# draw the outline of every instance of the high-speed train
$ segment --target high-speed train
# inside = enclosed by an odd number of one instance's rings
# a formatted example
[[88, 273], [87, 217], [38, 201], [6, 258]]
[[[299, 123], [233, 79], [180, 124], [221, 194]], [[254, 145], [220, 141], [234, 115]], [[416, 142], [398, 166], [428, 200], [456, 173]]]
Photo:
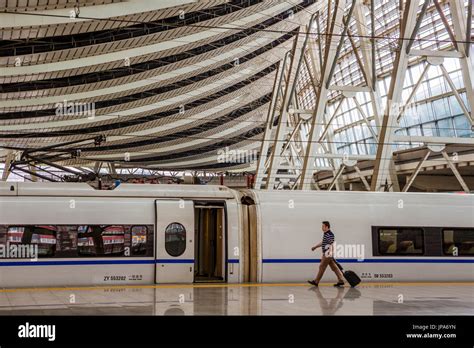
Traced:
[[[474, 195], [443, 193], [409, 193], [235, 190], [215, 185], [121, 185], [113, 190], [97, 190], [86, 184], [52, 183], [0, 183], [0, 287], [185, 283], [210, 282], [304, 282], [315, 277], [322, 251], [310, 251], [322, 238], [321, 221], [328, 220], [335, 235], [334, 256], [344, 268], [357, 272], [363, 281], [474, 281]], [[328, 268], [322, 282], [335, 281], [335, 275]]]

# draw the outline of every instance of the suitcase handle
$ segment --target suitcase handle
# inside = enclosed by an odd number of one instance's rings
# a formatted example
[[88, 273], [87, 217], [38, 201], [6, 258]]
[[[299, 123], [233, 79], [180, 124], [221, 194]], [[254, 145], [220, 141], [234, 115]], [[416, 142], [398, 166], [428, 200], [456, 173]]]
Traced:
[[334, 259], [335, 262], [338, 268], [342, 271], [343, 271], [343, 267]]

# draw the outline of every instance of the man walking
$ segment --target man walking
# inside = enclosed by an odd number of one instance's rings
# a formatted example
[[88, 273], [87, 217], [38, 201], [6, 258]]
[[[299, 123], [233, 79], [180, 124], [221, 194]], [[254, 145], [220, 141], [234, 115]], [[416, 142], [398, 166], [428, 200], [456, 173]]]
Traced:
[[322, 256], [320, 264], [318, 273], [315, 280], [310, 280], [307, 282], [314, 286], [318, 286], [319, 282], [321, 279], [328, 265], [336, 275], [339, 281], [333, 285], [337, 287], [344, 285], [343, 276], [342, 272], [338, 267], [333, 257], [333, 244], [335, 240], [334, 233], [330, 229], [330, 225], [329, 221], [323, 221], [322, 224], [323, 237], [322, 241], [310, 249], [313, 251], [318, 248], [322, 246]]

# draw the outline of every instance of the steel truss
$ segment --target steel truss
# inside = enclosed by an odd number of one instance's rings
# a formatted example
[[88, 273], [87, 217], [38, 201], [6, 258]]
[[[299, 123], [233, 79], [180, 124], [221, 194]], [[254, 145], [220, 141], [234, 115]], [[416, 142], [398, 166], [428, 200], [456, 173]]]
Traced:
[[[280, 63], [273, 90], [273, 97], [268, 112], [265, 132], [261, 147], [254, 188], [263, 189], [310, 189], [345, 190], [348, 177], [344, 173], [349, 171], [358, 175], [363, 189], [375, 191], [408, 191], [423, 165], [432, 154], [441, 153], [463, 190], [469, 193], [469, 188], [457, 169], [457, 163], [446, 151], [446, 145], [467, 144], [474, 145], [471, 139], [451, 137], [413, 137], [394, 135], [400, 120], [413, 100], [418, 88], [432, 66], [438, 66], [470, 125], [474, 125], [472, 110], [474, 103], [474, 64], [470, 52], [472, 4], [468, 5], [468, 17], [462, 2], [458, 0], [446, 0], [445, 8], [449, 9], [451, 26], [439, 0], [425, 0], [420, 7], [417, 0], [402, 2], [398, 43], [395, 48], [396, 54], [386, 105], [382, 105], [382, 99], [377, 88], [374, 0], [327, 0], [312, 16], [310, 22], [295, 39], [292, 50], [287, 53]], [[349, 99], [361, 116], [360, 123], [366, 126], [377, 148], [375, 155], [354, 155], [338, 153], [334, 141], [334, 121], [339, 114], [342, 104]], [[428, 8], [438, 13], [451, 41], [452, 50], [430, 50], [413, 48], [419, 34], [420, 27]], [[401, 189], [393, 156], [394, 143], [419, 142], [421, 146], [427, 146], [426, 154], [408, 176], [406, 184]], [[356, 84], [333, 83], [337, 65], [345, 42], [350, 45], [363, 80]], [[458, 58], [460, 63], [464, 88], [469, 106], [465, 103], [443, 64], [445, 58]], [[309, 83], [315, 94], [314, 108], [308, 109], [299, 106], [298, 87], [303, 70], [309, 75]], [[424, 70], [405, 101], [401, 96], [409, 63], [414, 61], [425, 64]], [[313, 179], [318, 171], [332, 171], [332, 180], [322, 187]], [[364, 111], [358, 99], [358, 94], [363, 92], [370, 94], [369, 115]], [[357, 163], [367, 160], [373, 161], [373, 170], [369, 173], [360, 170]], [[328, 102], [333, 100], [333, 112], [329, 113]]]

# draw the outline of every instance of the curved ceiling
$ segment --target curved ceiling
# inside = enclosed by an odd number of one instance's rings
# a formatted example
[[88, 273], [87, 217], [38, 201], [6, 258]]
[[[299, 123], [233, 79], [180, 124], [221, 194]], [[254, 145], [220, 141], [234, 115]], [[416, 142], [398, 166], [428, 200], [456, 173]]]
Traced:
[[[61, 162], [72, 165], [90, 165], [97, 161], [114, 162], [118, 164], [178, 169], [218, 169], [244, 167], [241, 163], [228, 164], [218, 163], [217, 152], [225, 148], [255, 151], [259, 146], [278, 63], [291, 46], [298, 27], [307, 23], [316, 6], [316, 0], [294, 0], [290, 1], [224, 0], [197, 1], [185, 0], [127, 0], [81, 1], [81, 8], [74, 8], [76, 2], [67, 0], [32, 0], [16, 1], [0, 0], [0, 24], [3, 40], [0, 44], [0, 146], [10, 149], [28, 149], [90, 138], [94, 136], [105, 136], [107, 140], [99, 145], [75, 145], [74, 150], [81, 150], [81, 158]], [[60, 159], [52, 152], [50, 160]]]

